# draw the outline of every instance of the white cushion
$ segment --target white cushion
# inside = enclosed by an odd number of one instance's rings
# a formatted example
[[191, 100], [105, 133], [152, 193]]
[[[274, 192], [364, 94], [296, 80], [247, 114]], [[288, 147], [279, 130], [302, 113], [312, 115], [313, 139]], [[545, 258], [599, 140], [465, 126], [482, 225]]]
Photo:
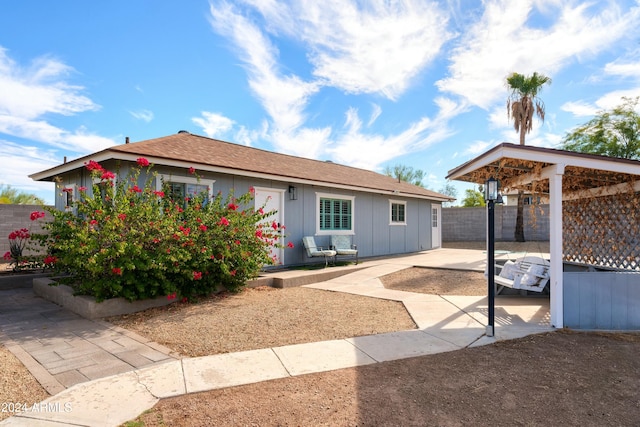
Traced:
[[510, 260], [506, 261], [499, 274], [499, 277], [502, 277], [510, 280], [514, 280], [514, 272], [519, 270], [518, 269], [514, 261]]
[[543, 275], [545, 271], [545, 267], [541, 265], [533, 264], [528, 268], [527, 273], [524, 274], [520, 283], [523, 285], [531, 286], [537, 284], [540, 280], [539, 276]]

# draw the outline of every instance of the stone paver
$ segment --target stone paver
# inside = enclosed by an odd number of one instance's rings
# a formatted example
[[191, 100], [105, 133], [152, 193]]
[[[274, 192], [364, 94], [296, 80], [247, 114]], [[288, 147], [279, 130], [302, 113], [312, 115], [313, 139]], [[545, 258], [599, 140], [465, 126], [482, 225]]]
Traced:
[[33, 291], [27, 287], [0, 291], [0, 337], [4, 345], [26, 366], [50, 394], [55, 394], [76, 384], [174, 360], [169, 350], [159, 345], [151, 346], [145, 344], [148, 340], [135, 334], [110, 325], [106, 322], [89, 320], [34, 295]]

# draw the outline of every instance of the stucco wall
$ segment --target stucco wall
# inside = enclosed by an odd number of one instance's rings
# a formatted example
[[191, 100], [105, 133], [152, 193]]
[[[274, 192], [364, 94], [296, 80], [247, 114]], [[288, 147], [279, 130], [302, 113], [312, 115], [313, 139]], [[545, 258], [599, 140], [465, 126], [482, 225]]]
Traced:
[[[442, 241], [486, 241], [486, 207], [471, 208], [451, 207], [442, 209]], [[549, 241], [549, 226], [548, 205], [540, 205], [535, 207], [525, 206], [524, 211], [524, 228], [525, 240], [532, 241]], [[497, 205], [495, 211], [495, 235], [497, 241], [514, 241], [515, 224], [517, 212], [517, 206], [509, 206]]]

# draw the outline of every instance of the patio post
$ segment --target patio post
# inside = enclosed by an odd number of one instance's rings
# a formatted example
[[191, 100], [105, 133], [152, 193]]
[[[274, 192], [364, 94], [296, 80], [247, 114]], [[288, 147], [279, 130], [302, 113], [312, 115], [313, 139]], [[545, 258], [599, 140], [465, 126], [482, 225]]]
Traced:
[[486, 335], [490, 337], [494, 337], [495, 301], [495, 211], [495, 202], [499, 201], [498, 186], [498, 181], [492, 177], [487, 180], [485, 187], [485, 197], [487, 209], [487, 268], [488, 290], [488, 323], [486, 331]]

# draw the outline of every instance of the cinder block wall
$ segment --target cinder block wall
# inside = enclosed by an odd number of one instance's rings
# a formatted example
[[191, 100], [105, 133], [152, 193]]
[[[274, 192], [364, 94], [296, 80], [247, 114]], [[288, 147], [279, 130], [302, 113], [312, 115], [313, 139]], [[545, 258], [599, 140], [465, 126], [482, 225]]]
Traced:
[[43, 219], [35, 221], [30, 221], [30, 214], [34, 211], [43, 212], [42, 206], [36, 205], [24, 205], [0, 204], [0, 263], [5, 262], [2, 257], [9, 249], [9, 241], [8, 237], [11, 232], [22, 228], [26, 228], [33, 232], [42, 232], [41, 226]]
[[[485, 207], [469, 208], [451, 207], [442, 209], [442, 241], [486, 241], [486, 218], [487, 212]], [[524, 211], [524, 227], [525, 241], [549, 241], [549, 212], [548, 205], [540, 205], [535, 207], [525, 206]], [[495, 236], [498, 241], [514, 241], [515, 225], [518, 207], [497, 205], [495, 212]]]

